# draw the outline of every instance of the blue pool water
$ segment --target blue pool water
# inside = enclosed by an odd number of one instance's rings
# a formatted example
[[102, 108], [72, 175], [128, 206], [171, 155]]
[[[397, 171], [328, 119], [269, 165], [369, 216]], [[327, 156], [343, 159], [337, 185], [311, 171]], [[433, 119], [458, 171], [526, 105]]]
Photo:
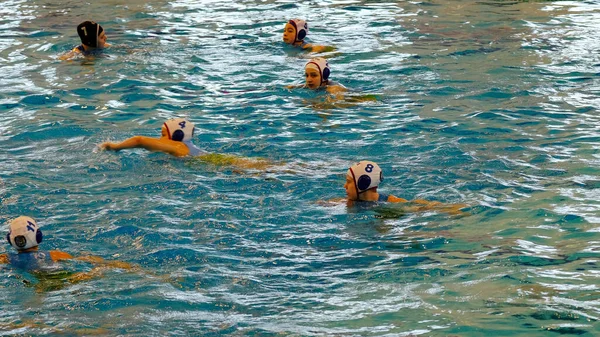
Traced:
[[[600, 224], [600, 28], [600, 6], [597, 2], [445, 1], [406, 2], [340, 1], [141, 1], [56, 4], [42, 1], [4, 0], [0, 4], [0, 222], [4, 223], [20, 214], [35, 217], [46, 234], [42, 247], [139, 265], [135, 271], [110, 270], [89, 282], [39, 289], [51, 281], [4, 266], [0, 270], [0, 330], [2, 335], [285, 336], [593, 336], [599, 335]], [[95, 151], [97, 143], [139, 135], [158, 137], [163, 120], [183, 115], [197, 125], [196, 144], [211, 152], [271, 160], [278, 165], [264, 170], [245, 170], [138, 150], [115, 152]], [[469, 216], [459, 217], [436, 212], [408, 213], [397, 205], [358, 208], [320, 202], [343, 197], [346, 168], [362, 158], [377, 161], [386, 175], [380, 191], [409, 199], [417, 198], [469, 205]], [[328, 55], [333, 79], [351, 89], [350, 96], [376, 95], [377, 102], [330, 101], [325, 93], [286, 89], [285, 85], [303, 82], [303, 65], [311, 55], [283, 45], [281, 36], [287, 18], [307, 18], [311, 42], [338, 48]], [[79, 43], [74, 26], [88, 18], [103, 24], [110, 43], [121, 45], [92, 60], [58, 61], [58, 57]], [[91, 265], [82, 262], [65, 262], [66, 271], [90, 271]], [[12, 251], [6, 243], [0, 253]]]

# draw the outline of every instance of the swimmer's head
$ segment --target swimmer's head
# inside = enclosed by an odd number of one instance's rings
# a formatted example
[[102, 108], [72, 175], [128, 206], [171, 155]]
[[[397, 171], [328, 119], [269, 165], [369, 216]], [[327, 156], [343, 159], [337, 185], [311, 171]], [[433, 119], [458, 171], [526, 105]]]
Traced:
[[79, 36], [81, 40], [82, 44], [92, 48], [104, 48], [107, 38], [103, 28], [98, 24], [92, 21], [85, 21], [78, 25], [77, 30]]
[[326, 59], [320, 57], [314, 58], [308, 61], [305, 66], [305, 77], [306, 85], [311, 89], [316, 89], [322, 85], [327, 83], [330, 75], [330, 70], [329, 65]]
[[189, 141], [192, 139], [195, 129], [195, 125], [191, 122], [186, 119], [182, 118], [175, 118], [166, 121], [163, 125], [162, 130], [162, 135], [166, 137], [171, 140], [178, 141]]
[[9, 223], [9, 232], [6, 237], [9, 243], [16, 249], [20, 251], [26, 250], [38, 246], [42, 241], [43, 235], [34, 219], [26, 216], [20, 216]]
[[349, 198], [354, 200], [358, 200], [360, 194], [369, 190], [375, 190], [383, 180], [383, 176], [382, 171], [376, 163], [369, 161], [361, 161], [349, 168], [347, 172], [345, 187]]
[[284, 28], [283, 41], [288, 44], [294, 44], [298, 42], [302, 42], [306, 36], [308, 32], [308, 26], [305, 20], [298, 19], [290, 19], [286, 24]]

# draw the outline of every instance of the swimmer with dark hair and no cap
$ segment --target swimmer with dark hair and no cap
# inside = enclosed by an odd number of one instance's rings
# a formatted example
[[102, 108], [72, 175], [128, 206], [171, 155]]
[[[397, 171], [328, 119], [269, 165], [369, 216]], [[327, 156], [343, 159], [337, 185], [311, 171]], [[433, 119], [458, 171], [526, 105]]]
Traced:
[[161, 138], [156, 138], [141, 136], [135, 136], [118, 143], [108, 142], [104, 142], [98, 146], [102, 149], [116, 151], [135, 148], [143, 148], [152, 151], [164, 152], [177, 157], [182, 157], [189, 156], [196, 157], [205, 162], [217, 165], [231, 165], [242, 168], [249, 169], [263, 169], [273, 165], [265, 160], [255, 160], [228, 155], [210, 153], [195, 146], [192, 141], [195, 129], [195, 125], [187, 119], [181, 118], [176, 118], [165, 121], [161, 129]]
[[[65, 280], [57, 280], [61, 283], [58, 287], [63, 286], [62, 282], [75, 283], [82, 281], [91, 279], [101, 275], [104, 270], [113, 268], [129, 270], [134, 267], [128, 263], [119, 261], [106, 261], [102, 258], [97, 256], [88, 256], [74, 257], [68, 253], [56, 250], [46, 251], [39, 250], [39, 245], [42, 241], [43, 235], [36, 221], [30, 217], [26, 216], [21, 216], [9, 222], [9, 231], [6, 237], [9, 244], [18, 251], [16, 253], [0, 254], [0, 264], [7, 264], [15, 268], [25, 270], [39, 277], [40, 283], [36, 287], [40, 290], [46, 290], [48, 288], [48, 283], [54, 283], [50, 285], [56, 289], [57, 276], [63, 275]], [[64, 260], [77, 260], [91, 263], [96, 266], [88, 272], [66, 273], [58, 263]]]
[[85, 21], [77, 26], [77, 32], [81, 40], [81, 44], [66, 54], [60, 57], [61, 60], [68, 60], [77, 55], [89, 55], [91, 52], [105, 48], [110, 47], [110, 44], [106, 43], [107, 37], [105, 32], [102, 26], [92, 21]]
[[307, 43], [304, 41], [308, 33], [308, 25], [305, 20], [297, 19], [291, 19], [285, 24], [282, 40], [287, 44], [294, 46], [298, 46], [309, 51], [317, 53], [334, 51], [336, 48], [329, 46], [318, 45]]
[[[463, 215], [467, 214], [459, 209], [469, 207], [465, 204], [443, 204], [439, 202], [420, 199], [409, 201], [406, 199], [390, 195], [379, 193], [377, 189], [383, 180], [383, 173], [380, 167], [375, 163], [371, 161], [360, 161], [348, 169], [344, 186], [346, 191], [347, 199], [341, 199], [347, 201], [348, 205], [352, 205], [356, 202], [378, 202], [401, 203], [406, 203], [410, 206], [406, 210], [413, 212], [425, 211], [430, 210], [435, 211], [439, 211], [454, 215]], [[339, 199], [334, 201], [340, 201]]]

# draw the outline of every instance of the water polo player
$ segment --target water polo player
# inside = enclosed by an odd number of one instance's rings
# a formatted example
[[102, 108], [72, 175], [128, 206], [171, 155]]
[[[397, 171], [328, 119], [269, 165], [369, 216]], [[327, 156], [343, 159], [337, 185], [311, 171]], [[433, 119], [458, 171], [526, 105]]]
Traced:
[[92, 21], [85, 21], [77, 26], [77, 32], [81, 40], [81, 44], [60, 58], [62, 60], [67, 60], [79, 54], [84, 55], [88, 55], [94, 51], [103, 49], [110, 46], [107, 42], [107, 36], [102, 26]]
[[329, 46], [317, 45], [305, 42], [305, 39], [308, 33], [308, 25], [305, 20], [297, 19], [290, 19], [285, 25], [282, 40], [287, 44], [300, 47], [302, 48], [316, 53], [333, 51], [335, 48]]

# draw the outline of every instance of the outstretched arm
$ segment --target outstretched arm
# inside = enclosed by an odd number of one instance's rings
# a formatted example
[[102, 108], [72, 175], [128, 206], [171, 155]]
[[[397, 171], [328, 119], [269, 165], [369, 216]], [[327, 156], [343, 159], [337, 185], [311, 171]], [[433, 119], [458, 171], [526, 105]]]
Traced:
[[134, 268], [131, 264], [121, 261], [107, 261], [100, 257], [99, 256], [82, 256], [73, 259], [77, 260], [91, 263], [95, 265], [93, 269], [88, 272], [81, 272], [74, 274], [67, 279], [71, 283], [77, 283], [99, 277], [103, 274], [104, 271], [111, 269], [116, 269], [133, 270]]
[[108, 261], [99, 256], [87, 255], [88, 256], [83, 256], [75, 258], [75, 260], [83, 261], [91, 263], [95, 265], [107, 267], [111, 268], [126, 269], [132, 269], [133, 267], [132, 265], [126, 262], [110, 260]]
[[159, 151], [168, 153], [177, 156], [184, 156], [188, 154], [189, 150], [186, 145], [181, 142], [160, 139], [142, 136], [135, 136], [118, 143], [106, 142], [101, 144], [100, 148], [108, 150], [118, 151], [123, 149], [142, 148], [152, 151]]
[[76, 55], [81, 54], [81, 52], [78, 48], [77, 46], [70, 51], [59, 57], [59, 59], [63, 61], [65, 60], [69, 60], [76, 56]]
[[403, 198], [397, 197], [389, 194], [387, 202], [400, 203], [404, 203], [409, 201]]
[[430, 210], [442, 212], [453, 215], [469, 215], [469, 213], [464, 212], [459, 209], [467, 207], [469, 206], [466, 204], [444, 204], [440, 202], [434, 201], [429, 201], [421, 199], [417, 199], [412, 201], [413, 204], [417, 204], [419, 206], [414, 206], [417, 211], [425, 211]]
[[[415, 212], [419, 212], [431, 210], [436, 211], [447, 213], [453, 215], [469, 215], [459, 209], [467, 207], [469, 206], [465, 204], [444, 204], [440, 202], [436, 201], [429, 201], [422, 199], [416, 199], [411, 201], [410, 202], [411, 206], [409, 208], [410, 211]], [[387, 201], [390, 202], [400, 202], [405, 203], [410, 201], [390, 195]]]
[[311, 44], [307, 44], [303, 46], [303, 49], [307, 49], [311, 51], [310, 52], [318, 53], [335, 51], [336, 49], [335, 47], [329, 46], [319, 45]]

